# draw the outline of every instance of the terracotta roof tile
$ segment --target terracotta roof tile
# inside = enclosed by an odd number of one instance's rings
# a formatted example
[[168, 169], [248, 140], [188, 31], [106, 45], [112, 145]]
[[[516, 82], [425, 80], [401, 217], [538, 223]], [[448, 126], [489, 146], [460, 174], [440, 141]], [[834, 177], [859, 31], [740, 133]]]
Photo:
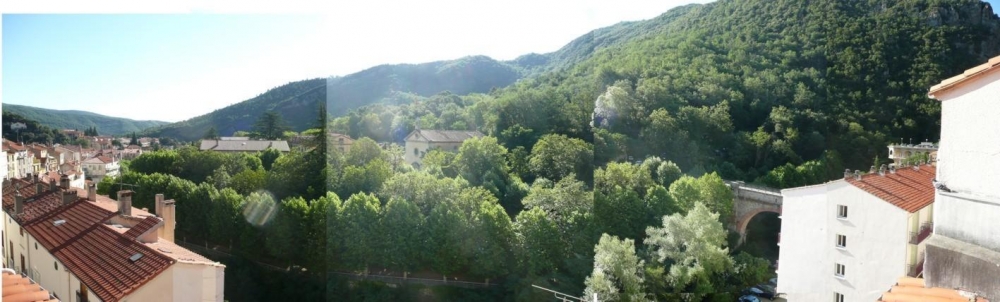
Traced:
[[51, 294], [39, 285], [28, 278], [18, 274], [13, 274], [9, 272], [3, 272], [2, 286], [3, 284], [2, 299], [4, 301], [16, 302], [27, 301], [31, 302], [36, 301], [60, 301], [51, 298]]
[[[72, 243], [81, 235], [101, 225], [115, 214], [107, 211], [89, 202], [76, 202], [71, 205], [52, 212], [43, 218], [25, 225], [25, 229], [34, 236], [37, 241], [51, 253], [54, 253]], [[55, 221], [63, 221], [57, 225]]]
[[[118, 301], [154, 278], [174, 263], [172, 259], [134, 240], [131, 240], [112, 230], [106, 225], [101, 224], [53, 254], [103, 301]], [[135, 257], [139, 258], [133, 261]]]
[[930, 288], [926, 287], [924, 280], [920, 278], [902, 277], [898, 281], [886, 294], [885, 292], [878, 301], [895, 302], [967, 302], [971, 301], [982, 302], [987, 302], [985, 299], [981, 298], [967, 296], [954, 289], [936, 288]]
[[933, 203], [935, 194], [933, 183], [936, 173], [936, 166], [922, 165], [916, 170], [911, 167], [904, 167], [893, 173], [886, 172], [884, 176], [874, 173], [863, 175], [860, 181], [853, 177], [848, 178], [847, 182], [887, 202], [911, 213], [915, 212]]
[[14, 194], [16, 186], [21, 185], [19, 190], [24, 199], [23, 213], [18, 215], [12, 214], [13, 218], [19, 222], [24, 223], [30, 222], [57, 208], [62, 205], [62, 200], [61, 191], [47, 191], [49, 184], [43, 185], [46, 190], [42, 190], [41, 194], [37, 194], [35, 184], [19, 179], [15, 179], [3, 186], [3, 209], [9, 213], [13, 213], [15, 205], [15, 198]]
[[124, 233], [124, 236], [131, 239], [135, 239], [142, 235], [148, 231], [158, 226], [163, 220], [159, 218], [154, 216], [148, 216], [144, 219], [143, 219], [137, 224], [131, 227], [128, 231]]

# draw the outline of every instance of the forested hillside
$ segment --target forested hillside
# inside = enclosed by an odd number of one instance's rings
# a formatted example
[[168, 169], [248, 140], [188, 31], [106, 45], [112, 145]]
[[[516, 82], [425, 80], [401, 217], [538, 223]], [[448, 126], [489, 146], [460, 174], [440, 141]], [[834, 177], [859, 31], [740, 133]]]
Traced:
[[160, 125], [166, 124], [166, 122], [158, 121], [140, 121], [123, 118], [106, 116], [90, 112], [73, 110], [56, 110], [11, 104], [2, 104], [3, 112], [9, 112], [37, 122], [48, 127], [56, 129], [76, 129], [81, 130], [96, 126], [100, 135], [118, 135], [141, 131], [148, 128]]
[[487, 92], [494, 88], [502, 88], [516, 81], [521, 75], [517, 67], [481, 56], [474, 56], [455, 60], [416, 64], [380, 65], [347, 76], [324, 79], [314, 79], [295, 82], [274, 88], [254, 98], [188, 120], [151, 129], [148, 133], [154, 136], [171, 137], [183, 140], [197, 140], [212, 126], [222, 135], [227, 136], [236, 131], [249, 131], [253, 123], [264, 111], [271, 110], [278, 112], [294, 131], [302, 131], [310, 126], [322, 101], [327, 101], [331, 114], [340, 115], [351, 109], [375, 103], [399, 104], [411, 102], [413, 97], [428, 96], [444, 91], [450, 91], [461, 94]]
[[387, 138], [418, 125], [448, 128], [477, 128], [497, 137], [509, 148], [530, 148], [542, 134], [558, 133], [595, 143], [596, 163], [655, 155], [677, 162], [686, 171], [717, 171], [727, 179], [759, 180], [773, 186], [787, 187], [826, 180], [847, 168], [863, 170], [886, 157], [886, 143], [902, 140], [938, 140], [940, 105], [925, 95], [931, 85], [1000, 53], [1000, 22], [987, 3], [971, 0], [925, 1], [786, 1], [723, 1], [679, 8], [653, 20], [619, 25], [589, 34], [587, 40], [615, 41], [595, 48], [595, 53], [566, 68], [558, 68], [488, 95], [434, 97], [451, 101], [422, 103], [409, 106], [364, 108], [334, 123], [337, 128], [358, 135]]

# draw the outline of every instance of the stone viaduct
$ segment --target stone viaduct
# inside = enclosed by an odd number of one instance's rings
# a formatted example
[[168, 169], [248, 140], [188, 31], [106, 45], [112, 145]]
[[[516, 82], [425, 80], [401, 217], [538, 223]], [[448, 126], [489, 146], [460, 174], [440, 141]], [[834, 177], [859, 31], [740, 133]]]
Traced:
[[746, 227], [753, 217], [762, 212], [771, 212], [781, 214], [782, 197], [780, 190], [761, 186], [748, 185], [741, 181], [725, 181], [733, 192], [734, 198], [734, 216], [729, 225], [732, 230], [738, 232], [740, 236], [739, 244], [742, 244], [746, 238]]

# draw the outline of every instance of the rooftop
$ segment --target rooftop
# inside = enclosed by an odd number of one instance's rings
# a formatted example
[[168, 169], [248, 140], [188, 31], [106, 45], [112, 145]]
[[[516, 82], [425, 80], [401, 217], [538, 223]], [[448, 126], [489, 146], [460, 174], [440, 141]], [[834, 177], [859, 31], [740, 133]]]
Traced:
[[32, 280], [24, 276], [7, 271], [4, 271], [2, 275], [2, 284], [3, 288], [1, 300], [9, 302], [31, 302], [38, 301], [53, 302], [59, 300], [52, 297], [50, 293]]
[[896, 284], [877, 301], [896, 302], [968, 302], [972, 301], [979, 302], [988, 302], [985, 298], [971, 297], [972, 295], [962, 293], [956, 290], [941, 288], [928, 288], [922, 278], [903, 277], [898, 280]]
[[932, 98], [936, 98], [935, 95], [939, 93], [960, 85], [961, 84], [979, 76], [985, 74], [989, 71], [996, 69], [997, 66], [1000, 66], [1000, 56], [989, 59], [989, 61], [985, 63], [966, 70], [964, 73], [944, 80], [940, 83], [931, 87], [930, 91], [928, 92], [928, 96]]
[[853, 176], [846, 178], [847, 182], [895, 206], [912, 213], [918, 211], [934, 202], [935, 190], [933, 183], [936, 173], [936, 166], [922, 165], [914, 167], [903, 167], [895, 170], [895, 172], [885, 171], [883, 176], [878, 173], [871, 173], [861, 176], [860, 180]]
[[474, 137], [481, 137], [485, 135], [478, 131], [463, 131], [441, 130], [430, 130], [416, 129], [411, 134], [406, 137], [405, 141], [417, 141], [440, 142], [461, 142]]
[[[94, 201], [86, 200], [87, 192], [78, 189], [75, 201], [67, 205], [62, 204], [62, 190], [48, 191], [48, 184], [40, 196], [35, 194], [35, 185], [27, 180], [17, 179], [3, 184], [3, 208], [9, 212], [13, 211], [15, 185], [21, 185], [20, 191], [25, 195], [24, 214], [17, 216], [23, 228], [85, 284], [103, 301], [118, 301], [157, 276], [174, 263], [181, 262], [217, 266], [222, 265], [161, 238], [152, 244], [142, 242], [137, 239], [162, 225], [161, 219], [142, 209], [133, 208], [130, 216], [118, 216], [118, 202], [104, 195], [97, 195]], [[118, 221], [132, 226], [111, 223], [117, 217]]]
[[286, 141], [247, 140], [201, 140], [200, 150], [204, 151], [208, 150], [219, 151], [235, 151], [246, 152], [263, 151], [269, 148], [275, 149], [279, 151], [286, 152], [290, 151], [290, 147]]

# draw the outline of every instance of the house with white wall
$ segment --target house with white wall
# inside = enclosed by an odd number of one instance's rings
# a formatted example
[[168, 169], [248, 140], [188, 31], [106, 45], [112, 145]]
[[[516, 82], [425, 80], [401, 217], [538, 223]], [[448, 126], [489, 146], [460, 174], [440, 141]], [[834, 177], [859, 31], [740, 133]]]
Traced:
[[4, 260], [8, 267], [29, 276], [62, 301], [223, 301], [224, 266], [172, 243], [175, 227], [174, 202], [158, 194], [156, 201], [158, 216], [131, 206], [132, 191], [119, 191], [119, 202], [98, 194], [92, 182], [86, 190], [71, 189], [66, 183], [44, 183], [34, 179], [16, 179], [3, 182]]
[[99, 183], [104, 177], [113, 177], [118, 175], [120, 169], [119, 162], [115, 159], [111, 157], [101, 155], [86, 159], [82, 163], [82, 168], [85, 174], [89, 176], [95, 183]]
[[1000, 57], [994, 57], [984, 64], [972, 68], [959, 75], [949, 78], [930, 88], [928, 96], [941, 102], [941, 138], [938, 151], [938, 163], [939, 171], [936, 181], [936, 190], [934, 235], [928, 239], [924, 278], [929, 286], [963, 290], [980, 295], [990, 300], [1000, 300], [1000, 201], [1000, 126], [997, 122], [1000, 118]]
[[894, 169], [884, 166], [874, 173], [846, 172], [844, 178], [823, 184], [782, 190], [783, 199], [781, 225], [777, 291], [786, 294], [788, 301], [876, 301], [885, 290], [895, 284], [901, 275], [917, 276], [921, 274], [925, 239], [930, 236], [933, 224], [934, 179], [937, 169], [929, 164]]
[[459, 148], [465, 140], [476, 137], [483, 137], [484, 135], [478, 131], [460, 131], [438, 130], [428, 130], [416, 129], [405, 138], [404, 160], [415, 167], [419, 167], [424, 156], [432, 149], [439, 149], [446, 152], [457, 152]]
[[35, 173], [34, 164], [34, 154], [29, 151], [27, 147], [21, 144], [4, 139], [3, 142], [3, 149], [8, 153], [8, 177], [15, 178], [22, 178]]

